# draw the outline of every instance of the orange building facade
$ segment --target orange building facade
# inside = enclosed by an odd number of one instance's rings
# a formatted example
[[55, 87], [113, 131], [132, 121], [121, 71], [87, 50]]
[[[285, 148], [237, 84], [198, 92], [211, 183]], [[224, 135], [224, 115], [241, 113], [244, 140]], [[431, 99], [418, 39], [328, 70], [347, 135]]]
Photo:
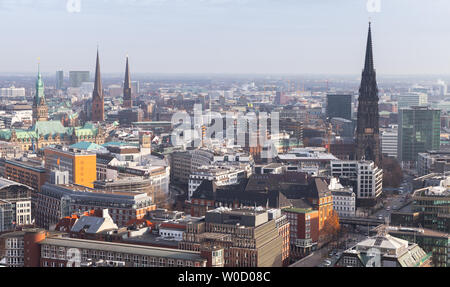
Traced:
[[94, 188], [94, 183], [97, 179], [96, 160], [96, 154], [78, 150], [61, 148], [51, 148], [49, 147], [44, 149], [45, 167], [48, 171], [55, 170], [69, 171], [69, 181], [74, 184]]

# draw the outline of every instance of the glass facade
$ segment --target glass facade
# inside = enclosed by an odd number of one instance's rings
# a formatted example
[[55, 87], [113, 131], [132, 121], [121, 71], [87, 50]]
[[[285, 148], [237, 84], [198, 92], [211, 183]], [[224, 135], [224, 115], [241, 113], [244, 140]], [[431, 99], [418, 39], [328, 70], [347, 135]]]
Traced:
[[327, 95], [327, 117], [332, 118], [341, 118], [349, 120], [351, 120], [352, 114], [352, 95]]
[[427, 107], [412, 107], [414, 108], [400, 110], [399, 117], [399, 156], [401, 161], [406, 162], [413, 162], [417, 161], [418, 154], [430, 150], [439, 150], [440, 146], [440, 110], [431, 109]]

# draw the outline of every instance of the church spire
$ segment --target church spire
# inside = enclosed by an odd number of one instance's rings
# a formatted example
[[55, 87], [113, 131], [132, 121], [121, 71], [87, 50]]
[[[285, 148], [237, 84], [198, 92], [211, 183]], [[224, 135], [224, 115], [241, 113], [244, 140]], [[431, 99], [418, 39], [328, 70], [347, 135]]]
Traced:
[[373, 53], [372, 41], [371, 28], [371, 22], [369, 22], [368, 38], [367, 39], [366, 54], [364, 71], [369, 72], [373, 71], [374, 70]]
[[91, 118], [93, 122], [102, 122], [105, 120], [104, 109], [104, 100], [102, 86], [100, 68], [99, 51], [97, 47], [97, 55], [96, 66], [95, 79], [93, 95], [92, 100], [92, 111]]
[[357, 146], [356, 155], [356, 159], [359, 160], [363, 159], [365, 160], [374, 161], [376, 166], [380, 166], [381, 162], [381, 155], [379, 129], [379, 109], [378, 105], [379, 101], [378, 92], [378, 88], [376, 78], [376, 73], [374, 66], [372, 44], [371, 24], [369, 21], [369, 26], [366, 50], [366, 55], [364, 69], [362, 73], [361, 84], [359, 91], [357, 120], [356, 139]]
[[129, 60], [127, 55], [126, 60], [126, 64], [125, 79], [124, 86], [127, 88], [131, 88], [131, 81], [129, 67]]
[[132, 98], [131, 79], [129, 65], [129, 60], [127, 55], [126, 60], [126, 67], [124, 83], [123, 98], [123, 107], [126, 108], [131, 108], [132, 106]]
[[101, 80], [100, 65], [99, 55], [99, 51], [97, 48], [96, 70], [95, 75], [95, 79], [94, 88], [93, 97], [98, 97], [103, 98], [102, 84]]

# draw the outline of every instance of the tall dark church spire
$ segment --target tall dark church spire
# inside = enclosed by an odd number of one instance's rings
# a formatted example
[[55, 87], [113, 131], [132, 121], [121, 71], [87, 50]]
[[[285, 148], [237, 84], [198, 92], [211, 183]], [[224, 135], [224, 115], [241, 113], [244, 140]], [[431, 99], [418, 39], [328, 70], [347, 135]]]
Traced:
[[129, 62], [128, 57], [127, 55], [126, 62], [126, 67], [124, 84], [123, 97], [123, 107], [126, 108], [131, 108], [132, 106], [132, 97], [131, 80], [129, 66]]
[[95, 79], [93, 95], [92, 100], [92, 112], [91, 117], [92, 121], [97, 122], [101, 122], [105, 120], [104, 113], [104, 101], [102, 85], [101, 79], [100, 66], [99, 52], [97, 48], [96, 70], [95, 75]]
[[378, 103], [379, 99], [378, 94], [378, 88], [376, 78], [376, 72], [374, 68], [372, 42], [371, 24], [369, 22], [369, 27], [366, 50], [365, 63], [364, 69], [362, 74], [361, 85], [359, 91], [357, 125], [356, 137], [357, 149], [356, 154], [357, 160], [362, 160], [362, 159], [374, 161], [377, 166], [379, 166], [381, 162], [381, 155], [379, 135], [379, 116]]
[[367, 41], [366, 52], [365, 64], [364, 71], [374, 71], [373, 57], [372, 44], [371, 28], [371, 24], [369, 21], [369, 28]]

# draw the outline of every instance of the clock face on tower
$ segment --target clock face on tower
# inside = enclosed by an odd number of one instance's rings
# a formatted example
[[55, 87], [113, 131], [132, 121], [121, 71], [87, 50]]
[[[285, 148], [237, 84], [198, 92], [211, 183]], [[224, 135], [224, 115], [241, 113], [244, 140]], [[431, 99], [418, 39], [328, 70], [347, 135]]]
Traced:
[[373, 134], [373, 128], [366, 128], [365, 130], [365, 134]]

